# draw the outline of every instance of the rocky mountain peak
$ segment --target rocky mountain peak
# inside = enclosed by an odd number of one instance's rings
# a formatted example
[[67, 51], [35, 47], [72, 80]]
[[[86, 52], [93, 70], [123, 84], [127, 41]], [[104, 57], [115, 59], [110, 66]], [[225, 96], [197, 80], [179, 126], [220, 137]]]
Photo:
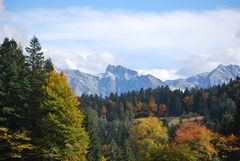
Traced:
[[138, 76], [138, 72], [124, 67], [120, 65], [115, 66], [113, 65], [108, 65], [108, 67], [106, 69], [106, 73], [110, 73], [114, 75], [115, 76], [120, 79], [124, 79], [128, 80]]

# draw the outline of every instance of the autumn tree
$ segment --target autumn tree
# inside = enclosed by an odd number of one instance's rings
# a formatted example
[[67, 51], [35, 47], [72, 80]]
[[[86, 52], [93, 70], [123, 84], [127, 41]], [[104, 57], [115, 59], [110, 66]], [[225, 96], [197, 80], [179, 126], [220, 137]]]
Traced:
[[228, 136], [224, 136], [219, 134], [215, 134], [214, 137], [213, 141], [212, 141], [214, 146], [218, 153], [218, 155], [221, 159], [228, 160], [238, 160], [236, 159], [240, 157], [239, 150], [240, 152], [240, 146], [238, 144], [240, 138], [237, 137], [233, 135], [232, 134]]
[[154, 148], [158, 148], [168, 142], [168, 137], [167, 130], [163, 125], [162, 121], [155, 117], [150, 117], [146, 118], [140, 118], [135, 120], [134, 124], [130, 127], [129, 132], [129, 139], [130, 143], [132, 146], [137, 160], [143, 160], [148, 156], [149, 152], [150, 149]]
[[107, 110], [105, 106], [103, 106], [101, 110], [102, 117], [105, 118], [106, 118], [106, 116]]
[[41, 118], [39, 121], [39, 125], [41, 134], [41, 138], [38, 138], [37, 143], [39, 146], [38, 150], [43, 158], [51, 160], [79, 160], [84, 161], [87, 153], [88, 143], [88, 137], [82, 125], [83, 121], [83, 116], [77, 108], [79, 103], [76, 98], [75, 98], [71, 89], [67, 83], [66, 79], [63, 73], [59, 74], [57, 72], [53, 71], [50, 75], [45, 86], [43, 88], [43, 98], [41, 102], [41, 107], [40, 111], [41, 113]]
[[24, 158], [26, 154], [31, 152], [34, 148], [34, 147], [32, 144], [32, 143], [31, 139], [29, 135], [29, 131], [25, 130], [18, 131], [14, 132], [12, 132], [7, 128], [0, 127], [0, 160], [3, 160], [24, 159]]
[[160, 116], [162, 117], [166, 116], [167, 112], [167, 106], [164, 104], [160, 104], [159, 107]]
[[156, 112], [157, 110], [157, 105], [154, 97], [152, 96], [151, 96], [148, 104], [148, 108], [153, 111]]
[[186, 122], [188, 123], [184, 123], [176, 132], [175, 141], [179, 144], [185, 144], [189, 146], [192, 150], [198, 152], [201, 158], [205, 159], [209, 159], [213, 157], [216, 153], [216, 151], [211, 142], [213, 139], [214, 134], [208, 129], [203, 125], [201, 125], [195, 122]]

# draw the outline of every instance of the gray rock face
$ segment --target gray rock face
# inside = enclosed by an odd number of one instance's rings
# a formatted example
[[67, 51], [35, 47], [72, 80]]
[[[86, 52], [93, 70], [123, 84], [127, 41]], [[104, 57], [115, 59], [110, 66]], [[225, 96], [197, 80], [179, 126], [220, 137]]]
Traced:
[[238, 76], [240, 76], [240, 67], [237, 65], [229, 65], [225, 66], [223, 65], [219, 65], [218, 67], [210, 72], [200, 74], [190, 77], [186, 79], [170, 80], [164, 82], [172, 89], [179, 89], [183, 90], [187, 88], [199, 87], [202, 88], [208, 88], [215, 85], [220, 85], [224, 83], [227, 83], [231, 80], [229, 79], [234, 79]]
[[97, 77], [93, 75], [81, 72], [78, 70], [72, 70], [66, 69], [68, 70], [64, 70], [65, 75], [67, 76], [68, 82], [70, 85], [75, 95], [78, 96], [82, 95], [83, 93], [88, 94], [98, 94], [98, 77]]
[[119, 65], [120, 66], [116, 66], [110, 65], [107, 68], [105, 73], [101, 73], [97, 75], [93, 75], [81, 72], [78, 70], [64, 70], [64, 72], [68, 79], [68, 83], [69, 83], [76, 96], [79, 96], [84, 93], [87, 94], [95, 94], [99, 95], [106, 96], [110, 95], [110, 93], [118, 93], [118, 94], [129, 91], [134, 90], [139, 90], [142, 88], [155, 88], [159, 86], [167, 86], [164, 82], [157, 78], [151, 75], [143, 75], [139, 76], [137, 71], [132, 70], [128, 69]]
[[110, 93], [118, 93], [118, 94], [129, 91], [135, 90], [139, 90], [142, 88], [155, 88], [159, 86], [164, 86], [168, 85], [172, 89], [179, 89], [184, 90], [187, 88], [191, 89], [192, 87], [208, 88], [212, 86], [220, 84], [227, 83], [232, 79], [234, 79], [238, 76], [240, 76], [240, 67], [237, 65], [231, 65], [223, 66], [225, 65], [220, 65], [215, 69], [210, 72], [195, 75], [186, 79], [168, 80], [164, 82], [157, 78], [151, 75], [139, 75], [137, 71], [131, 70], [119, 65], [117, 66], [109, 65], [107, 68], [105, 73], [101, 73], [97, 75], [93, 75], [81, 72], [78, 70], [64, 70], [64, 72], [68, 78], [68, 82], [77, 97], [83, 94], [94, 94], [101, 95], [104, 97], [110, 95]]

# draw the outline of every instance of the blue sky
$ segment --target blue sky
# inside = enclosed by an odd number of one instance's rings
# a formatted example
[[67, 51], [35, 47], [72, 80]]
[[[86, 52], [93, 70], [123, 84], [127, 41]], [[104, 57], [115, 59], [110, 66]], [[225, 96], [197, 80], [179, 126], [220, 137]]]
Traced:
[[30, 9], [35, 8], [63, 8], [77, 6], [81, 7], [83, 6], [87, 6], [91, 7], [95, 9], [105, 9], [109, 10], [118, 9], [137, 10], [146, 11], [157, 11], [182, 10], [210, 10], [218, 8], [239, 8], [240, 4], [239, 0], [180, 0], [182, 1], [176, 0], [168, 0], [170, 1], [162, 0], [33, 0], [6, 0], [5, 4], [7, 9], [13, 11], [17, 11]]
[[152, 74], [163, 80], [180, 78], [211, 70], [220, 64], [240, 64], [240, 0], [203, 0], [199, 1], [189, 0], [173, 0], [169, 1], [153, 0], [121, 0], [117, 1], [113, 0], [40, 0], [0, 0], [0, 40], [7, 36], [15, 39], [21, 43], [24, 48], [27, 45], [31, 36], [36, 35], [40, 40], [46, 57], [51, 57], [55, 64], [61, 68], [71, 68], [94, 74], [104, 71], [108, 64], [122, 65], [137, 70], [142, 74]]

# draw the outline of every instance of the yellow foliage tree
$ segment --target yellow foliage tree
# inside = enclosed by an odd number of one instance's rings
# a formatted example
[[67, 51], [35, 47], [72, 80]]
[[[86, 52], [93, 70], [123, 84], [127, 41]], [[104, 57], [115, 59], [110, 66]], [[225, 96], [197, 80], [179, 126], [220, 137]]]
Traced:
[[19, 159], [23, 158], [24, 152], [26, 153], [34, 149], [34, 147], [31, 143], [31, 138], [29, 137], [29, 133], [28, 131], [24, 131], [10, 132], [8, 128], [2, 127], [0, 127], [0, 160], [6, 160]]
[[44, 92], [44, 96], [41, 105], [41, 113], [42, 117], [40, 121], [41, 134], [41, 138], [39, 138], [38, 145], [40, 144], [39, 150], [41, 154], [45, 159], [54, 160], [69, 160], [74, 161], [76, 160], [81, 161], [86, 160], [85, 157], [87, 153], [88, 144], [89, 140], [88, 136], [84, 128], [82, 123], [84, 118], [81, 112], [76, 107], [80, 104], [73, 94], [70, 87], [67, 83], [66, 79], [63, 73], [60, 74], [54, 71], [50, 75], [48, 79], [47, 83], [43, 88]]
[[150, 149], [155, 148], [155, 149], [161, 147], [159, 146], [165, 145], [168, 141], [168, 134], [167, 130], [163, 125], [162, 121], [159, 119], [155, 117], [150, 117], [146, 118], [140, 118], [135, 120], [134, 124], [130, 127], [129, 132], [129, 139], [130, 143], [133, 147], [135, 154], [137, 154], [136, 158], [137, 160], [146, 159], [149, 153]]
[[156, 112], [157, 110], [157, 105], [154, 97], [152, 96], [151, 96], [148, 104], [148, 108], [153, 111]]

